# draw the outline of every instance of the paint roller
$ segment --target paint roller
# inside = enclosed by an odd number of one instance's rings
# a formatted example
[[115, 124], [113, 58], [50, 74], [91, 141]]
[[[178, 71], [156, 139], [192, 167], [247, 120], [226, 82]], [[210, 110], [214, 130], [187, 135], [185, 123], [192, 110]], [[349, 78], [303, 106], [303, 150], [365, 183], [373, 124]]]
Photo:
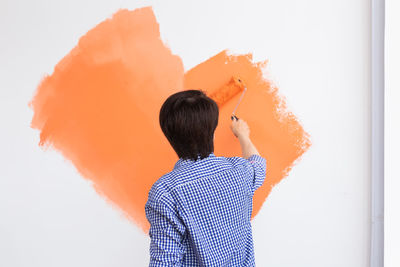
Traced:
[[239, 105], [242, 100], [245, 93], [247, 89], [243, 81], [238, 77], [232, 77], [227, 84], [226, 84], [211, 94], [210, 96], [217, 104], [220, 107], [226, 103], [236, 95], [242, 91], [243, 91], [239, 99], [239, 100], [234, 109], [231, 116], [231, 120], [235, 119], [238, 120], [238, 118], [235, 114], [236, 111]]

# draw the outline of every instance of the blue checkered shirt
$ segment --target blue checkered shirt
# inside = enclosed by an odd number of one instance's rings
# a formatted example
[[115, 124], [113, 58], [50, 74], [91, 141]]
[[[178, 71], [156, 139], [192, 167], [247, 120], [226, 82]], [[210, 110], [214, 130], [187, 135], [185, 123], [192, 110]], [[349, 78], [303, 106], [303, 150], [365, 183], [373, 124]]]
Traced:
[[250, 220], [252, 211], [252, 200], [255, 190], [263, 184], [266, 173], [266, 160], [258, 155], [252, 155], [247, 159], [240, 157], [217, 157], [212, 153], [206, 158], [197, 160], [179, 159], [176, 163], [172, 171], [164, 175], [155, 182], [149, 192], [147, 202], [145, 206], [146, 217], [150, 223], [149, 235], [151, 239], [150, 248], [150, 267], [155, 266], [255, 266], [252, 232]]

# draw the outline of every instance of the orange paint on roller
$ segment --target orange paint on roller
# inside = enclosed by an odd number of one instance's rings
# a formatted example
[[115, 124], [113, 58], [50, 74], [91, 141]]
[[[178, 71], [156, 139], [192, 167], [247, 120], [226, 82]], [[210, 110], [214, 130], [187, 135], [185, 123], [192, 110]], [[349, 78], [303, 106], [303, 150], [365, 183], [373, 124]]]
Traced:
[[308, 136], [293, 114], [286, 111], [283, 99], [277, 94], [277, 90], [263, 77], [262, 72], [265, 63], [252, 63], [250, 55], [228, 56], [225, 51], [200, 64], [184, 74], [182, 61], [162, 43], [158, 25], [151, 8], [143, 8], [132, 11], [121, 10], [91, 30], [80, 39], [78, 45], [56, 65], [53, 73], [42, 80], [30, 105], [35, 113], [30, 126], [40, 131], [40, 145], [54, 148], [73, 164], [81, 175], [91, 181], [96, 191], [121, 210], [146, 232], [149, 227], [144, 211], [144, 207], [150, 187], [159, 177], [172, 169], [178, 158], [161, 131], [158, 122], [159, 109], [168, 96], [183, 89], [199, 88], [205, 90], [220, 106], [219, 124], [215, 134], [215, 155], [220, 156], [241, 156], [240, 144], [230, 130], [230, 116], [239, 99], [239, 93], [244, 87], [231, 77], [239, 77], [246, 82], [247, 93], [240, 104], [240, 115], [250, 126], [252, 139], [259, 151], [267, 160], [267, 175], [264, 185], [257, 190], [254, 199], [253, 217], [257, 214], [273, 186], [286, 176], [292, 166], [310, 145]]
[[213, 91], [209, 96], [211, 98], [216, 102], [219, 107], [220, 108], [231, 99], [242, 91], [244, 90], [244, 85], [239, 77], [232, 77], [229, 81], [217, 90]]

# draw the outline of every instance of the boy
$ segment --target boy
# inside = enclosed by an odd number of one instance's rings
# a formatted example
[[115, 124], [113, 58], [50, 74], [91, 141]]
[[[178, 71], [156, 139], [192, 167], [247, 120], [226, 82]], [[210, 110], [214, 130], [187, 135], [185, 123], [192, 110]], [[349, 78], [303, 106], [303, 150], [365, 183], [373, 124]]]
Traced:
[[266, 160], [261, 157], [249, 137], [250, 130], [246, 122], [240, 119], [232, 118], [231, 130], [238, 139], [242, 150], [242, 157], [218, 157], [214, 155], [214, 132], [217, 126], [219, 113], [217, 104], [200, 90], [186, 90], [174, 94], [167, 98], [160, 110], [159, 119], [161, 129], [179, 157], [172, 171], [164, 175], [155, 182], [150, 190], [145, 208], [146, 216], [150, 224], [149, 235], [151, 239], [150, 250], [150, 266], [255, 266], [252, 233], [250, 221], [252, 210], [252, 199], [255, 190], [263, 184], [266, 173]]

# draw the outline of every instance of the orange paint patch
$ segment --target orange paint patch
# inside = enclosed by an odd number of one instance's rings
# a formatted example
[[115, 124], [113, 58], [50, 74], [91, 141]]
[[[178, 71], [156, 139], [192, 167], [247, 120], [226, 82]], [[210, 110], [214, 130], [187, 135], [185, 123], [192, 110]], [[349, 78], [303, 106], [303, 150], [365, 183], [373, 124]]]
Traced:
[[[159, 27], [151, 8], [143, 8], [132, 11], [122, 10], [98, 25], [79, 40], [78, 45], [56, 65], [53, 73], [42, 80], [30, 105], [35, 113], [30, 126], [40, 130], [40, 145], [51, 146], [72, 162], [82, 176], [90, 180], [97, 191], [122, 211], [145, 231], [149, 228], [144, 211], [144, 207], [150, 187], [161, 176], [172, 169], [178, 158], [161, 131], [158, 121], [158, 112], [164, 100], [170, 95], [185, 88], [200, 88], [211, 92], [225, 83], [234, 75], [240, 76], [249, 88], [236, 114], [249, 122], [251, 135], [260, 152], [267, 158], [268, 168], [266, 182], [255, 194], [253, 216], [257, 213], [274, 184], [278, 182], [286, 175], [293, 163], [309, 146], [307, 135], [291, 113], [281, 114], [282, 101], [261, 74], [262, 64], [253, 64], [248, 56], [228, 57], [224, 52], [201, 64], [185, 74], [181, 59], [173, 54], [161, 41]], [[216, 155], [231, 156], [241, 155], [239, 144], [229, 129], [230, 115], [239, 96], [235, 96], [220, 108], [220, 122], [217, 128], [215, 141]]]

